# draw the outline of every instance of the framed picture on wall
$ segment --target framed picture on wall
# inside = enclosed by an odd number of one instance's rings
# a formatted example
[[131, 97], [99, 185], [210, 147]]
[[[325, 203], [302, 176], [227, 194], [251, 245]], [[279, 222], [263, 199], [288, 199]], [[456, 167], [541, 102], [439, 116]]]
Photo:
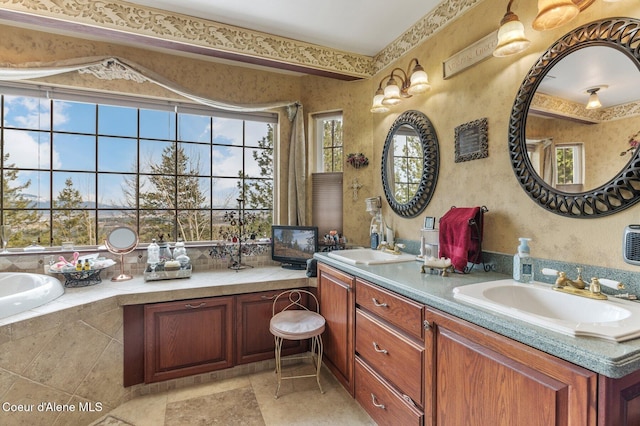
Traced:
[[488, 122], [487, 118], [483, 118], [460, 125], [455, 128], [455, 163], [460, 162], [473, 160], [488, 157]]
[[435, 217], [431, 217], [427, 216], [424, 220], [424, 229], [429, 230], [433, 230], [435, 226]]

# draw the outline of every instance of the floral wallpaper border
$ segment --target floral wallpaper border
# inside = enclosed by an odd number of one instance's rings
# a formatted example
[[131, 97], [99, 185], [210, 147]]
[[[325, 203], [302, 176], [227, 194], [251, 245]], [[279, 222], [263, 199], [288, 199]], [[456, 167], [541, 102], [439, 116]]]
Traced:
[[141, 6], [116, 0], [0, 0], [0, 10], [88, 26], [97, 26], [124, 33], [155, 38], [231, 53], [266, 59], [361, 78], [370, 77], [434, 34], [440, 29], [484, 0], [445, 0], [392, 43], [374, 57], [345, 52], [316, 45], [189, 16]]

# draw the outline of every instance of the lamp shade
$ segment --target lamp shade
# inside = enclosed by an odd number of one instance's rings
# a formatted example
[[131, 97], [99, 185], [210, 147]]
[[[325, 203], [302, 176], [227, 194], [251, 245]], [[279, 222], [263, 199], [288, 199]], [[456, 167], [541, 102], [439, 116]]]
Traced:
[[424, 70], [422, 66], [416, 64], [410, 77], [410, 86], [406, 92], [410, 95], [415, 95], [424, 93], [430, 90], [431, 86], [430, 86], [427, 73]]
[[578, 6], [571, 0], [538, 0], [538, 14], [532, 23], [532, 27], [536, 30], [541, 31], [553, 29], [563, 25], [570, 21], [577, 16], [580, 10]]
[[597, 93], [599, 89], [595, 88], [597, 89], [592, 89], [588, 91], [590, 94], [588, 101], [585, 107], [585, 108], [590, 110], [593, 109], [598, 109], [602, 107], [602, 105], [597, 94]]
[[384, 98], [382, 102], [383, 105], [395, 105], [401, 102], [400, 92], [400, 88], [392, 75], [389, 80], [384, 90]]
[[530, 42], [526, 37], [524, 31], [524, 27], [515, 14], [508, 12], [501, 22], [501, 26], [498, 32], [498, 43], [493, 53], [493, 56], [498, 57], [502, 57], [512, 55], [521, 52], [529, 46]]
[[382, 102], [384, 98], [384, 92], [380, 86], [373, 98], [373, 102], [372, 107], [370, 111], [374, 113], [384, 113], [389, 111], [389, 108], [382, 103]]

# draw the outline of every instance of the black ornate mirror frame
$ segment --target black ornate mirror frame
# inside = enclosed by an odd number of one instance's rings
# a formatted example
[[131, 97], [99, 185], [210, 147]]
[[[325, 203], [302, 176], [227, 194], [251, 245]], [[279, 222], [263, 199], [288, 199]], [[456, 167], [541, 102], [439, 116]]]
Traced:
[[608, 182], [594, 190], [572, 194], [563, 192], [549, 186], [535, 171], [527, 154], [525, 133], [527, 114], [537, 88], [549, 70], [559, 61], [574, 51], [590, 46], [607, 46], [615, 48], [627, 54], [640, 70], [640, 20], [631, 18], [608, 18], [586, 24], [573, 30], [554, 43], [538, 60], [533, 66], [522, 83], [514, 103], [510, 119], [508, 140], [512, 167], [520, 184], [530, 197], [540, 206], [551, 212], [564, 216], [576, 218], [596, 218], [616, 213], [629, 207], [640, 201], [640, 161], [639, 152], [635, 153], [625, 168]]
[[[418, 216], [428, 205], [434, 193], [437, 181], [439, 169], [439, 148], [437, 136], [434, 127], [426, 115], [419, 111], [411, 110], [403, 113], [395, 120], [389, 131], [385, 141], [382, 156], [382, 180], [385, 197], [391, 208], [398, 215], [405, 218], [412, 218]], [[393, 153], [392, 149], [395, 132], [404, 125], [409, 125], [415, 129], [422, 143], [423, 165], [422, 174], [418, 189], [412, 199], [405, 203], [400, 203], [396, 200], [393, 190], [390, 186], [390, 177]]]

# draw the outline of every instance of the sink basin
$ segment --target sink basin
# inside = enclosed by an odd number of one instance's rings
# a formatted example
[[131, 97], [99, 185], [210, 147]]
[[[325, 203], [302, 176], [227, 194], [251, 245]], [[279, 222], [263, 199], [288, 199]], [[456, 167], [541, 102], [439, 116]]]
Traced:
[[608, 300], [595, 300], [554, 291], [550, 285], [542, 283], [522, 284], [510, 279], [468, 285], [454, 288], [454, 298], [475, 305], [564, 334], [574, 336], [590, 336], [620, 342], [640, 337], [640, 303], [612, 298]]
[[363, 264], [367, 265], [393, 263], [415, 261], [416, 256], [414, 255], [404, 253], [398, 254], [394, 254], [378, 250], [366, 249], [353, 249], [349, 250], [341, 250], [329, 252], [327, 256], [342, 262], [354, 265], [359, 264]]

